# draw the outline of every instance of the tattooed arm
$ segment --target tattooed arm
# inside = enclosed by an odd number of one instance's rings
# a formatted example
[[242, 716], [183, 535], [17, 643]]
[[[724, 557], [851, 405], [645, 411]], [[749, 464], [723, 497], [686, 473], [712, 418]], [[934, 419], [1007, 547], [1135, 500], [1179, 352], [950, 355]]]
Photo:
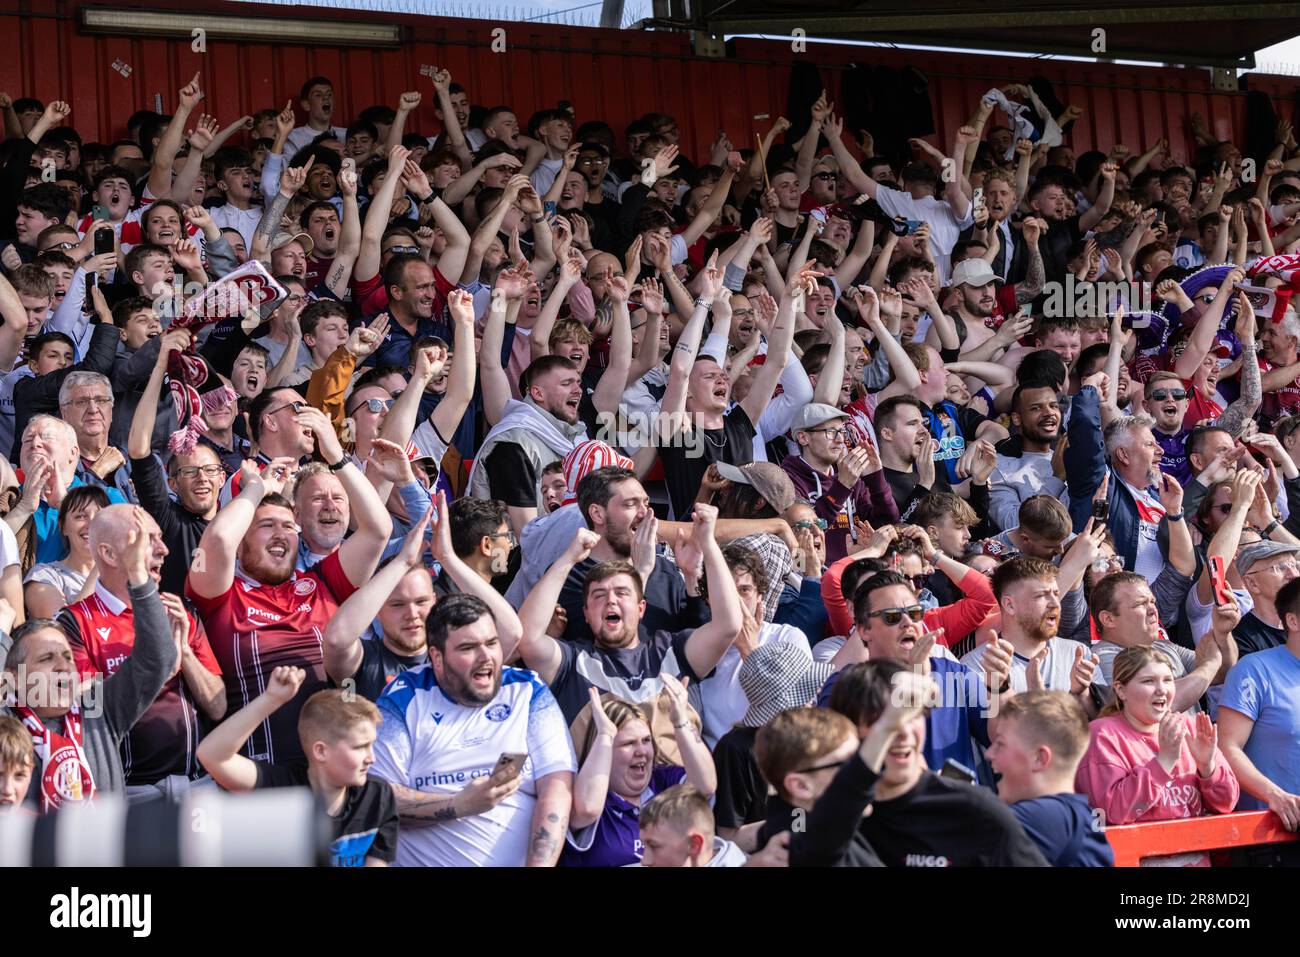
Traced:
[[537, 800], [533, 812], [525, 866], [534, 867], [548, 867], [555, 866], [562, 850], [568, 826], [574, 776], [572, 772], [558, 771], [541, 777], [537, 782]]
[[307, 173], [315, 160], [309, 160], [305, 166], [288, 168], [281, 174], [279, 191], [261, 219], [255, 232], [249, 254], [250, 258], [260, 260], [269, 264], [271, 242], [275, 234], [281, 227], [281, 222], [290, 201], [306, 182]]

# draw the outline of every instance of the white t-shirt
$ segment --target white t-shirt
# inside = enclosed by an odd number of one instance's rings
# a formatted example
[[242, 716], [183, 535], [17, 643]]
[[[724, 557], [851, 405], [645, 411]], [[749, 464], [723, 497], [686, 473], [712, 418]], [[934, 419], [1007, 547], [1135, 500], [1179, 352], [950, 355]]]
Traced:
[[246, 210], [241, 209], [229, 203], [208, 210], [214, 224], [220, 229], [228, 228], [237, 230], [243, 238], [246, 250], [251, 250], [254, 233], [262, 217], [264, 210], [256, 206]]
[[1166, 511], [1158, 500], [1146, 489], [1139, 489], [1125, 482], [1126, 487], [1133, 497], [1137, 508], [1139, 531], [1135, 563], [1133, 570], [1144, 577], [1149, 583], [1154, 582], [1164, 568], [1165, 563], [1160, 551], [1157, 539], [1158, 526]]
[[[751, 705], [739, 682], [738, 675], [743, 663], [739, 650], [732, 644], [727, 650], [709, 678], [702, 681], [700, 685], [702, 704], [703, 737], [711, 751], [720, 738], [745, 716]], [[806, 649], [806, 638], [803, 632], [791, 626], [764, 622], [760, 625], [755, 644], [760, 646], [773, 642], [789, 641], [802, 643]]]
[[923, 221], [930, 226], [929, 248], [936, 265], [936, 273], [940, 283], [947, 284], [951, 269], [951, 250], [956, 243], [962, 230], [973, 223], [973, 206], [969, 203], [965, 216], [959, 219], [948, 202], [931, 196], [916, 200], [907, 192], [879, 185], [876, 190], [876, 201], [888, 215]]
[[519, 790], [489, 811], [428, 827], [406, 828], [399, 833], [396, 866], [521, 866], [525, 863], [539, 779], [555, 772], [576, 772], [576, 760], [566, 724], [555, 697], [534, 672], [503, 667], [500, 690], [489, 705], [468, 708], [451, 700], [440, 691], [430, 664], [400, 674], [385, 690], [377, 703], [385, 719], [379, 728], [371, 773], [391, 783], [433, 794], [454, 794], [478, 777], [489, 775], [504, 752], [527, 752]]
[[[288, 136], [283, 154], [287, 161], [292, 159], [295, 153], [310, 144], [317, 136], [326, 131], [318, 131], [307, 125], [296, 127]], [[341, 127], [330, 127], [329, 132], [341, 142], [346, 140], [346, 129]]]
[[[1045, 690], [1069, 692], [1071, 688], [1071, 671], [1075, 663], [1077, 650], [1083, 647], [1082, 643], [1057, 636], [1047, 640], [1048, 651], [1047, 660], [1041, 667], [1042, 686]], [[1016, 652], [1013, 656], [1010, 678], [1010, 689], [1014, 694], [1028, 691], [1027, 670], [1030, 660]], [[987, 647], [986, 643], [978, 646], [960, 659], [961, 663], [974, 670], [983, 673], [982, 658]]]
[[0, 573], [10, 566], [21, 563], [16, 535], [6, 523], [0, 522]]

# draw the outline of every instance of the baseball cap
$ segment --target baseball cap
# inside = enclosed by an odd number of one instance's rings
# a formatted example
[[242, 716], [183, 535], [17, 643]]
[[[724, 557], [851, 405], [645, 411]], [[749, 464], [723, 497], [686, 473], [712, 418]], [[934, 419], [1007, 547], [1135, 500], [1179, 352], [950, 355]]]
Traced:
[[815, 662], [808, 648], [796, 642], [777, 640], [761, 645], [749, 654], [740, 669], [737, 679], [751, 706], [738, 724], [745, 727], [760, 727], [785, 710], [806, 706], [815, 699], [834, 669], [828, 662]]
[[978, 258], [964, 260], [953, 267], [951, 275], [951, 286], [969, 285], [980, 286], [992, 281], [1000, 283], [1001, 279], [984, 259]]
[[310, 236], [304, 232], [291, 233], [287, 231], [280, 231], [273, 236], [270, 246], [271, 251], [277, 250], [297, 239], [303, 247], [306, 255], [310, 256], [314, 249], [314, 243]]
[[848, 414], [831, 405], [823, 403], [811, 403], [801, 408], [796, 415], [790, 430], [791, 432], [808, 429], [818, 424], [836, 419], [848, 419]]
[[763, 462], [753, 462], [740, 466], [719, 462], [715, 464], [720, 475], [731, 482], [750, 485], [778, 512], [783, 512], [793, 504], [796, 498], [794, 487], [788, 475], [779, 467], [771, 463]]
[[1254, 565], [1282, 554], [1293, 554], [1300, 553], [1300, 546], [1277, 542], [1265, 541], [1259, 541], [1246, 546], [1240, 549], [1236, 558], [1236, 563], [1239, 573], [1244, 575], [1250, 571]]

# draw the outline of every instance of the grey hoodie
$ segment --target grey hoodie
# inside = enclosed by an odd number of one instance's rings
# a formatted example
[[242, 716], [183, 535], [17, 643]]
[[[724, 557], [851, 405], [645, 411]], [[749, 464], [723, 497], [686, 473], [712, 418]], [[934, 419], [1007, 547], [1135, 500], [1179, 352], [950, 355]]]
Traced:
[[[97, 792], [124, 792], [125, 776], [120, 753], [121, 741], [157, 697], [175, 669], [177, 652], [157, 587], [152, 581], [142, 586], [129, 586], [136, 633], [132, 652], [120, 668], [107, 678], [96, 677], [92, 686], [82, 694], [81, 704], [84, 721], [83, 746]], [[33, 777], [23, 804], [34, 810], [40, 809], [40, 770]], [[13, 636], [0, 631], [0, 671], [3, 667], [13, 647]], [[47, 719], [45, 723], [52, 730], [63, 731], [63, 719]], [[7, 705], [0, 708], [0, 714], [13, 714]]]

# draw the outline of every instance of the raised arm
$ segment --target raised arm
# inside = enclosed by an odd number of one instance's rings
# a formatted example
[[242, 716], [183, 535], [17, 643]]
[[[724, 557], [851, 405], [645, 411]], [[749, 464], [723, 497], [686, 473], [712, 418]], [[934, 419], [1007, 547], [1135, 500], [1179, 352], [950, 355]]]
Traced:
[[279, 181], [278, 193], [266, 209], [255, 231], [248, 257], [270, 264], [270, 244], [276, 232], [280, 230], [283, 217], [290, 201], [304, 185], [311, 167], [314, 163], [314, 157], [310, 157], [304, 166], [285, 169]]
[[[390, 126], [384, 145], [385, 154], [390, 153], [393, 148], [400, 146], [405, 130], [406, 123], [411, 113], [418, 109], [422, 101], [422, 94], [417, 91], [408, 91], [400, 95], [393, 122]], [[455, 123], [455, 113], [448, 108], [443, 116], [450, 115], [453, 123]], [[461, 138], [463, 147], [463, 135]]]
[[821, 94], [811, 108], [810, 124], [800, 144], [796, 161], [796, 174], [798, 178], [798, 187], [801, 194], [807, 191], [811, 183], [811, 175], [823, 126], [831, 113], [833, 104], [828, 101], [826, 91], [822, 90]]
[[192, 111], [204, 95], [199, 86], [199, 75], [197, 71], [190, 82], [179, 91], [177, 108], [171, 120], [163, 131], [153, 154], [146, 189], [155, 199], [172, 196], [172, 183], [173, 163], [182, 143], [187, 122]]
[[196, 755], [199, 761], [224, 790], [237, 793], [252, 790], [257, 783], [257, 764], [239, 753], [250, 735], [267, 721], [272, 714], [296, 696], [306, 676], [305, 669], [288, 666], [278, 666], [272, 672], [266, 690], [207, 734], [200, 743]]
[[478, 356], [480, 381], [484, 400], [484, 415], [490, 427], [499, 421], [512, 394], [502, 357], [502, 351], [506, 325], [512, 322], [511, 312], [517, 312], [528, 284], [524, 274], [512, 267], [500, 271], [493, 289]]
[[387, 173], [383, 183], [367, 207], [365, 221], [362, 228], [361, 243], [354, 272], [357, 282], [369, 282], [379, 273], [381, 257], [380, 242], [388, 224], [394, 198], [409, 151], [399, 146], [389, 151]]
[[[580, 257], [570, 257], [561, 267], [559, 276], [534, 323], [530, 339], [531, 356], [534, 361], [550, 353], [549, 340], [560, 310], [570, 290], [580, 281], [583, 263]], [[603, 278], [607, 283], [613, 279], [613, 266], [605, 270]]]
[[[350, 582], [357, 586], [371, 576], [392, 534], [392, 519], [372, 485], [361, 471], [343, 451], [332, 423], [326, 413], [311, 407], [304, 407], [295, 415], [295, 421], [314, 435], [318, 453], [329, 466], [344, 461], [343, 467], [333, 471], [343, 486], [348, 498], [355, 529], [339, 547], [339, 562]], [[377, 438], [372, 445], [376, 448], [386, 448], [388, 453], [404, 455], [403, 448]]]
[[1115, 183], [1117, 168], [1113, 163], [1107, 162], [1100, 167], [1101, 187], [1096, 203], [1080, 216], [1078, 226], [1080, 232], [1085, 233], [1095, 227], [1109, 211], [1114, 199]]
[[1186, 347], [1175, 363], [1174, 370], [1179, 377], [1187, 380], [1192, 378], [1213, 345], [1228, 301], [1235, 293], [1235, 285], [1243, 280], [1245, 273], [1243, 269], [1235, 268], [1228, 274], [1213, 300], [1197, 322]]
[[[466, 259], [459, 282], [467, 284], [479, 279], [483, 259], [493, 240], [497, 238], [506, 214], [514, 203], [523, 185], [527, 184], [527, 177], [512, 176], [503, 189], [502, 197], [489, 213], [479, 224], [470, 243]], [[508, 154], [497, 154], [503, 156]]]
[[134, 411], [128, 436], [128, 457], [138, 460], [148, 457], [152, 451], [152, 438], [163, 379], [166, 374], [169, 356], [172, 351], [181, 352], [189, 343], [191, 336], [189, 329], [179, 328], [169, 330], [162, 335], [156, 363]]
[[832, 310], [825, 320], [824, 334], [828, 335], [830, 348], [814, 390], [813, 402], [837, 406], [843, 380], [845, 364], [846, 336], [843, 324]]
[[456, 429], [473, 399], [475, 383], [474, 318], [472, 295], [458, 289], [448, 295], [448, 306], [453, 326], [453, 354], [444, 397], [430, 416], [431, 422], [440, 435], [449, 436]]
[[609, 294], [613, 305], [610, 345], [608, 364], [597, 383], [592, 400], [597, 411], [615, 415], [619, 407], [622, 395], [629, 381], [628, 376], [632, 361], [632, 341], [631, 320], [628, 308], [629, 287], [627, 278], [611, 276], [608, 281]]
[[686, 643], [685, 650], [687, 659], [693, 672], [702, 677], [712, 672], [739, 634], [743, 620], [742, 608], [735, 584], [721, 550], [714, 537], [714, 528], [717, 518], [717, 508], [711, 505], [696, 503], [694, 507], [694, 545], [702, 553], [712, 619], [693, 631]]
[[258, 505], [265, 495], [282, 491], [297, 463], [293, 458], [275, 458], [261, 474], [254, 462], [246, 460], [238, 474], [240, 485], [240, 493], [219, 510], [203, 532], [198, 548], [203, 560], [194, 562], [187, 578], [188, 587], [201, 598], [215, 598], [227, 592], [233, 585], [236, 554], [240, 543], [248, 532]]
[[519, 610], [518, 616], [522, 630], [518, 650], [526, 666], [537, 673], [549, 685], [555, 681], [562, 661], [562, 651], [557, 641], [546, 633], [564, 584], [573, 566], [587, 558], [600, 538], [593, 532], [584, 528], [579, 531], [562, 556], [551, 566], [534, 587]]
[[716, 220], [727, 200], [741, 161], [738, 153], [730, 153], [721, 176], [713, 188], [708, 199], [680, 236], [688, 248], [704, 235]]
[[25, 308], [16, 291], [5, 276], [0, 271], [0, 316], [4, 320], [0, 327], [0, 368], [8, 369], [12, 367], [21, 349], [27, 332], [28, 322]]
[[464, 170], [474, 162], [466, 139], [451, 101], [450, 87], [452, 78], [448, 70], [436, 68], [431, 78], [442, 114], [444, 131], [448, 142]]
[[361, 249], [362, 226], [357, 197], [358, 178], [354, 167], [344, 167], [338, 177], [339, 186], [343, 199], [343, 217], [339, 247], [325, 280], [327, 288], [342, 299], [347, 297], [351, 277]]
[[740, 405], [752, 423], [757, 424], [770, 401], [791, 352], [795, 327], [796, 299], [802, 299], [794, 291], [801, 284], [805, 295], [810, 294], [815, 287], [815, 280], [811, 273], [801, 272], [788, 287], [777, 312], [768, 344], [768, 352], [765, 362], [753, 375], [750, 391]]

